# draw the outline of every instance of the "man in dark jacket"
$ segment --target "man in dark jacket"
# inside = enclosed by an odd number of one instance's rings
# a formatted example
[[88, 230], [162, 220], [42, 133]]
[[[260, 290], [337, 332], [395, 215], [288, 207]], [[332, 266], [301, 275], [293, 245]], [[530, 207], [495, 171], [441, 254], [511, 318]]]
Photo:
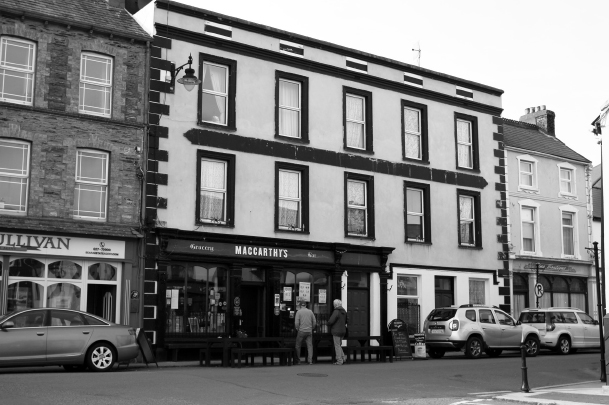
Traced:
[[345, 357], [341, 347], [343, 336], [345, 335], [347, 323], [347, 314], [345, 310], [342, 306], [341, 300], [337, 299], [333, 301], [334, 310], [330, 318], [327, 323], [333, 336], [333, 340], [336, 354], [336, 361], [333, 365], [341, 365], [345, 362]]

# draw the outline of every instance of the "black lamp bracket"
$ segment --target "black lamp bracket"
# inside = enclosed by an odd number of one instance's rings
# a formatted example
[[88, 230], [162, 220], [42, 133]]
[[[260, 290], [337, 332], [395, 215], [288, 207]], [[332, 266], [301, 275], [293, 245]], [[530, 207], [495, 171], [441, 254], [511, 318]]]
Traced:
[[176, 78], [178, 74], [181, 70], [183, 70], [186, 65], [189, 65], [189, 69], [191, 69], [191, 66], [193, 62], [192, 56], [190, 54], [186, 63], [176, 68], [174, 63], [172, 63], [170, 72], [171, 76], [170, 89], [172, 93], [174, 92], [175, 88], [175, 84]]

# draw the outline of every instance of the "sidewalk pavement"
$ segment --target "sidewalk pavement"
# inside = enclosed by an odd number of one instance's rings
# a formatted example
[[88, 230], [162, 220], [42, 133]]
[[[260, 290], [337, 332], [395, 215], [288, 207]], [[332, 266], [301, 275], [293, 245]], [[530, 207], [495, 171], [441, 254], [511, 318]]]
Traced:
[[493, 397], [494, 399], [512, 402], [535, 404], [576, 405], [574, 404], [609, 404], [609, 386], [599, 381], [581, 383], [537, 388], [533, 389], [529, 393], [521, 392], [507, 394]]

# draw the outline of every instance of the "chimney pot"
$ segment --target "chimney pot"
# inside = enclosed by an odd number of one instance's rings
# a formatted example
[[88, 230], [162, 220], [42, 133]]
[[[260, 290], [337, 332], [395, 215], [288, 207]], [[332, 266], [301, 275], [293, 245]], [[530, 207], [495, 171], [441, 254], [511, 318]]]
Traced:
[[525, 111], [525, 115], [530, 113], [530, 108], [526, 108]]
[[546, 105], [542, 105], [541, 108], [542, 110], [546, 110]]

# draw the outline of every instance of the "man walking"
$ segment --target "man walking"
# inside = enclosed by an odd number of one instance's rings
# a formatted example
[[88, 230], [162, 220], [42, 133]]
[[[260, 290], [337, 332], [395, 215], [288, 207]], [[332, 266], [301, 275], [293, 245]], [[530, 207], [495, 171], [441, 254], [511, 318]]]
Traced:
[[334, 346], [336, 354], [336, 361], [333, 365], [343, 365], [345, 358], [342, 348], [342, 339], [346, 332], [346, 326], [347, 314], [345, 310], [342, 306], [342, 301], [338, 299], [333, 300], [334, 310], [330, 318], [327, 323], [331, 328], [331, 333], [333, 337]]
[[298, 309], [295, 318], [295, 329], [297, 330], [297, 334], [295, 346], [296, 356], [296, 364], [300, 364], [300, 352], [303, 338], [305, 340], [307, 347], [308, 364], [313, 365], [313, 350], [312, 333], [316, 326], [316, 318], [313, 312], [306, 307], [306, 302], [299, 299], [298, 302]]

